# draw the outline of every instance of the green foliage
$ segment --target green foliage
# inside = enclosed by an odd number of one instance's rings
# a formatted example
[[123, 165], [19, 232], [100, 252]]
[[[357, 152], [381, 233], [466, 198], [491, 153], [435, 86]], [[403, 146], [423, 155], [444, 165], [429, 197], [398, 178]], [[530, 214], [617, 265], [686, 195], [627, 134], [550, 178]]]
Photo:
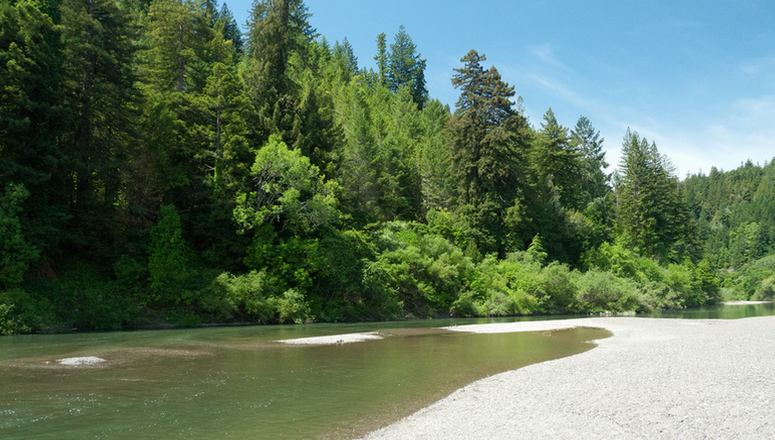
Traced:
[[576, 300], [581, 311], [591, 313], [642, 311], [647, 308], [640, 296], [641, 294], [637, 284], [632, 280], [615, 275], [609, 272], [592, 269], [577, 276], [574, 281], [577, 288]]
[[303, 323], [309, 319], [310, 310], [303, 295], [298, 291], [294, 289], [288, 289], [277, 301], [277, 307], [280, 323], [286, 323], [290, 322], [298, 324]]
[[737, 272], [730, 273], [726, 281], [732, 288], [737, 298], [744, 299], [750, 299], [755, 296], [757, 292], [765, 294], [766, 280], [771, 277], [775, 270], [775, 253], [751, 262], [745, 265]]
[[29, 266], [38, 256], [38, 250], [29, 244], [23, 234], [20, 216], [23, 202], [29, 196], [29, 192], [22, 186], [9, 184], [0, 195], [0, 289], [18, 286], [21, 282]]
[[540, 313], [597, 313], [701, 306], [719, 301], [721, 288], [738, 298], [771, 298], [775, 240], [775, 163], [745, 164], [738, 169], [679, 179], [655, 145], [628, 130], [618, 174], [610, 180], [601, 135], [584, 116], [569, 131], [550, 109], [540, 124], [531, 127], [516, 90], [476, 50], [464, 55], [451, 80], [460, 93], [454, 111], [428, 96], [425, 78], [426, 61], [403, 26], [389, 43], [384, 33], [377, 36], [376, 71], [361, 69], [348, 39], [332, 44], [317, 35], [303, 0], [254, 0], [244, 38], [228, 7], [213, 1], [15, 0], [0, 5], [0, 333], [66, 329], [113, 329], [231, 321], [264, 323], [393, 319], [449, 315], [494, 316]]
[[427, 317], [447, 313], [453, 303], [464, 289], [473, 267], [471, 260], [464, 256], [462, 251], [443, 237], [425, 232], [421, 225], [401, 222], [392, 222], [386, 224], [378, 235], [381, 250], [374, 261], [369, 263], [368, 272], [384, 272], [385, 277], [373, 277], [371, 281], [384, 282], [388, 284], [368, 287], [384, 291], [396, 290], [406, 312], [418, 317]]
[[263, 224], [271, 224], [282, 230], [297, 234], [311, 234], [322, 228], [334, 227], [340, 216], [335, 195], [336, 187], [335, 182], [325, 180], [318, 168], [297, 150], [291, 150], [276, 136], [272, 136], [267, 144], [258, 151], [251, 172], [252, 182], [248, 191], [238, 193], [233, 217], [243, 230], [255, 229]]
[[757, 300], [771, 300], [775, 299], [775, 276], [771, 276], [764, 279], [756, 291], [753, 298]]
[[191, 303], [191, 292], [190, 288], [191, 276], [187, 245], [182, 234], [181, 220], [176, 209], [173, 205], [164, 205], [161, 210], [159, 220], [151, 230], [151, 238], [150, 253], [148, 261], [148, 271], [150, 278], [150, 286], [154, 294], [153, 303], [166, 306], [187, 305]]
[[[396, 92], [402, 88], [407, 88], [410, 92], [413, 100], [418, 106], [422, 107], [427, 99], [427, 91], [425, 81], [424, 72], [426, 65], [426, 60], [421, 58], [420, 54], [416, 50], [416, 46], [404, 27], [400, 25], [398, 33], [395, 36], [388, 55], [387, 54], [386, 73], [387, 84], [391, 91]], [[381, 58], [377, 58], [379, 63]]]
[[221, 274], [214, 280], [210, 290], [210, 294], [225, 299], [230, 308], [229, 315], [241, 319], [246, 319], [260, 323], [270, 323], [275, 321], [277, 311], [277, 307], [275, 298], [279, 292], [275, 281], [263, 271], [252, 271], [246, 274], [237, 276], [226, 273]]
[[659, 153], [655, 144], [649, 142], [634, 132], [628, 131], [624, 139], [620, 172], [617, 176], [616, 190], [618, 209], [617, 228], [624, 240], [638, 252], [666, 261], [679, 259], [690, 254], [685, 247], [694, 240], [692, 225], [688, 216], [688, 210], [683, 202], [678, 180], [673, 174], [672, 166], [665, 157]]
[[526, 286], [534, 273], [540, 272], [540, 266], [535, 263], [524, 264], [512, 259], [499, 260], [493, 255], [489, 255], [477, 265], [467, 291], [462, 294], [455, 302], [452, 307], [453, 314], [463, 316], [503, 316], [532, 314], [539, 310], [539, 300], [527, 291]]
[[544, 264], [548, 255], [545, 251], [543, 245], [540, 234], [536, 234], [533, 238], [526, 252], [528, 256], [530, 256], [532, 260], [537, 262], [540, 264]]
[[473, 50], [461, 59], [463, 67], [456, 69], [451, 83], [461, 91], [454, 116], [449, 120], [448, 128], [454, 176], [457, 180], [457, 199], [455, 204], [462, 214], [468, 217], [477, 234], [477, 247], [484, 252], [503, 252], [506, 248], [507, 228], [503, 221], [506, 210], [518, 203], [521, 196], [519, 190], [520, 186], [525, 184], [525, 172], [523, 167], [527, 128], [527, 121], [520, 111], [513, 106], [514, 88], [502, 80], [498, 70], [492, 67], [486, 71], [481, 63], [487, 59]]

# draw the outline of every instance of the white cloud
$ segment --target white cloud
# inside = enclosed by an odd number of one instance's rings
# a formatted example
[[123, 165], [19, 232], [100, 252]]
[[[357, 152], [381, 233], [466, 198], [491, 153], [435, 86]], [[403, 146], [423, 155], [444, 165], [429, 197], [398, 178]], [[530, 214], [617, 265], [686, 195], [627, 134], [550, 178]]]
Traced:
[[544, 43], [536, 45], [528, 46], [528, 52], [545, 64], [567, 71], [571, 70], [564, 64], [560, 61], [553, 46], [549, 43]]

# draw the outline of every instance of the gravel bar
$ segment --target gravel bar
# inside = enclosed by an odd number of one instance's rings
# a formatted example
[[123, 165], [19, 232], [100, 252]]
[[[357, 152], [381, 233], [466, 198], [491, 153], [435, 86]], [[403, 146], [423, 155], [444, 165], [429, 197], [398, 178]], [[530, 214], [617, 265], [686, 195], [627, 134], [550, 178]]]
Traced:
[[599, 318], [459, 326], [448, 330], [487, 333], [526, 331], [547, 331], [574, 326], [605, 328], [614, 333], [612, 337], [597, 341], [598, 346], [581, 354], [532, 365], [479, 380], [400, 421], [367, 435], [367, 439], [705, 439], [775, 439], [775, 315], [734, 320], [694, 320], [639, 318]]

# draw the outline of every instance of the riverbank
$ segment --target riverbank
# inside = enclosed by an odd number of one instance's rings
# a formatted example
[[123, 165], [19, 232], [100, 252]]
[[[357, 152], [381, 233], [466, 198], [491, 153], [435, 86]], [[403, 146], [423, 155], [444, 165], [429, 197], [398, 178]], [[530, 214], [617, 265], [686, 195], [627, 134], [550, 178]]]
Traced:
[[597, 318], [459, 326], [447, 329], [476, 333], [500, 333], [526, 331], [547, 331], [577, 326], [605, 328], [613, 333], [613, 337], [598, 341], [598, 347], [584, 353], [499, 374], [477, 381], [406, 418], [368, 435], [365, 439], [433, 439], [442, 438], [479, 439], [550, 438], [554, 439], [665, 438], [772, 438], [775, 434], [772, 406], [775, 401], [775, 337], [775, 316], [732, 320], [696, 320], [633, 318]]

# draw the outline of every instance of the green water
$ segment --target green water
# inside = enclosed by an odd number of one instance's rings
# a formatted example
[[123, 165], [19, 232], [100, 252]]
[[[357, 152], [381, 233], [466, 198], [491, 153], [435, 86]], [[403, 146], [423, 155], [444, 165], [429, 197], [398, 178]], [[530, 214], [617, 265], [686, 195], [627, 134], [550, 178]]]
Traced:
[[[0, 439], [178, 439], [199, 438], [274, 439], [341, 438], [354, 437], [406, 415], [479, 378], [533, 363], [583, 352], [593, 347], [590, 341], [610, 335], [605, 330], [579, 329], [548, 332], [490, 335], [478, 335], [440, 331], [434, 327], [482, 322], [551, 319], [555, 317], [490, 320], [442, 320], [338, 325], [276, 326], [0, 337]], [[671, 318], [738, 318], [775, 314], [773, 303], [705, 308], [650, 315]], [[382, 340], [331, 346], [285, 346], [273, 340], [374, 330], [386, 337]], [[107, 360], [103, 366], [74, 368], [57, 365], [56, 359], [77, 356], [98, 356]]]
[[[0, 338], [0, 439], [163, 439], [204, 438], [275, 439], [344, 438], [356, 436], [406, 415], [479, 378], [533, 363], [586, 351], [593, 347], [591, 340], [608, 336], [607, 332], [595, 329], [580, 329], [526, 334], [476, 335], [440, 331], [429, 327], [451, 322], [425, 322], [360, 325], [329, 325], [220, 328], [91, 334], [43, 335]], [[332, 346], [288, 346], [271, 342], [278, 339], [369, 330], [380, 329], [383, 340]], [[62, 367], [54, 360], [74, 356], [98, 356], [108, 360], [102, 367]]]
[[759, 316], [764, 316], [775, 315], [775, 304], [771, 303], [763, 303], [765, 304], [722, 305], [691, 309], [657, 312], [646, 315], [644, 316], [671, 318], [696, 319], [735, 319]]

